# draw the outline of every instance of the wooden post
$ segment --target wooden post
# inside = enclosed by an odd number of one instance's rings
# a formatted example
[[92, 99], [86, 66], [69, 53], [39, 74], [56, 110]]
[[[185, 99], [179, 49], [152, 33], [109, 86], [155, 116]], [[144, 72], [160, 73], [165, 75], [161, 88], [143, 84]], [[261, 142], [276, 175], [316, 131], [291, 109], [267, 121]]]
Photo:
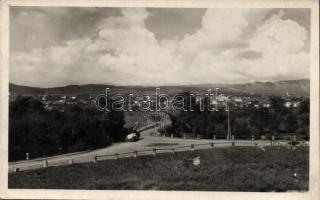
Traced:
[[173, 147], [172, 152], [172, 154], [175, 154], [175, 149]]
[[117, 160], [118, 159], [118, 155], [117, 152], [114, 156], [114, 160]]
[[191, 144], [190, 148], [191, 146], [191, 151], [194, 151], [194, 144]]
[[157, 152], [156, 149], [153, 149], [153, 156], [156, 156]]
[[171, 138], [173, 139], [173, 134], [171, 134]]
[[69, 161], [69, 164], [72, 165], [73, 164], [73, 160], [72, 157]]
[[253, 142], [255, 140], [255, 136], [253, 134], [251, 139], [252, 139]]
[[133, 155], [134, 158], [137, 158], [138, 156], [138, 152], [136, 150]]
[[28, 151], [26, 154], [26, 160], [29, 160], [30, 158]]
[[216, 140], [216, 135], [213, 135], [213, 140]]
[[212, 142], [210, 143], [211, 147], [214, 147], [214, 143]]
[[233, 134], [232, 137], [232, 146], [235, 146], [235, 139]]
[[271, 141], [271, 146], [275, 145], [274, 144], [274, 138], [275, 140], [274, 136], [272, 136]]
[[48, 161], [45, 159], [43, 162], [43, 166], [45, 169], [48, 165]]
[[97, 161], [97, 156], [94, 156], [93, 161], [93, 163], [96, 163]]

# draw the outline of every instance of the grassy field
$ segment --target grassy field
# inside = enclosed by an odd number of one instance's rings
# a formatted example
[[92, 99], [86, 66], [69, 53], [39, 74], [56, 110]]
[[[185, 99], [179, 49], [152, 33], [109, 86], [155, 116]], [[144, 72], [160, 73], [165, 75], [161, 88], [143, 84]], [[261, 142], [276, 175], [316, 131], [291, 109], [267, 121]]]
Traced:
[[[308, 157], [309, 153], [307, 147], [299, 147], [295, 149], [290, 149], [283, 147], [262, 149], [253, 147], [229, 147], [204, 150], [199, 150], [192, 152], [179, 152], [175, 154], [159, 154], [155, 156], [148, 156], [115, 160], [101, 161], [97, 163], [77, 164], [69, 166], [51, 167], [38, 170], [13, 173], [9, 173], [9, 188], [37, 188], [60, 189], [99, 189], [154, 190], [188, 190], [211, 191], [286, 191], [290, 190], [304, 191], [308, 191], [308, 171], [309, 161]], [[200, 165], [195, 166], [192, 161], [196, 156], [200, 156]]]

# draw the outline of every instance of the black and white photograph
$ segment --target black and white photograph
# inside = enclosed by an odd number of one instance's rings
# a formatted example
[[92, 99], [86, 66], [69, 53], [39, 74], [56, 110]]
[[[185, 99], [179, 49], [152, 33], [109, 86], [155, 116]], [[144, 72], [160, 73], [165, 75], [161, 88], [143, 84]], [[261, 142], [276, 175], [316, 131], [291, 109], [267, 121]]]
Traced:
[[312, 106], [319, 103], [310, 101], [313, 91], [319, 88], [311, 86], [319, 80], [313, 80], [312, 61], [312, 9], [307, 7], [244, 8], [240, 7], [184, 7], [116, 6], [75, 6], [9, 6], [8, 13], [9, 57], [8, 61], [7, 106], [7, 189], [33, 189], [102, 191], [243, 192], [309, 194], [312, 175], [310, 168], [313, 158], [310, 148], [314, 134], [319, 135], [319, 129], [310, 129], [311, 113], [319, 116], [319, 110], [312, 111]]

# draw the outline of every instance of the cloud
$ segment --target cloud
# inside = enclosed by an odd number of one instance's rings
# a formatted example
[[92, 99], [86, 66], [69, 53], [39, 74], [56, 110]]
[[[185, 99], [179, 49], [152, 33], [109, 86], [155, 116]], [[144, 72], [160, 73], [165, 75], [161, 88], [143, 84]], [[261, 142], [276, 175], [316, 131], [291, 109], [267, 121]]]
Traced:
[[[26, 53], [21, 52], [13, 53], [10, 71], [10, 81], [21, 84], [39, 86], [53, 86], [71, 84], [100, 83], [109, 83], [121, 85], [153, 85], [215, 83], [235, 83], [256, 80], [275, 80], [309, 78], [309, 53], [303, 50], [308, 34], [304, 27], [292, 20], [283, 18], [283, 11], [268, 17], [268, 9], [208, 9], [201, 20], [201, 28], [192, 34], [187, 34], [181, 38], [166, 39], [158, 40], [153, 32], [146, 27], [145, 22], [152, 14], [148, 10], [140, 8], [123, 8], [120, 16], [109, 16], [101, 19], [97, 24], [96, 36], [67, 41], [64, 45], [57, 45], [40, 49], [35, 49]], [[30, 77], [37, 76], [36, 80]]]
[[307, 30], [299, 25], [297, 22], [290, 20], [283, 20], [282, 18], [285, 13], [281, 10], [278, 14], [273, 16], [263, 24], [257, 28], [257, 30], [250, 42], [250, 45], [253, 50], [263, 52], [266, 54], [287, 54], [299, 52], [303, 48], [305, 44], [305, 40], [307, 39]]
[[258, 27], [252, 38], [249, 40], [249, 48], [254, 51], [262, 53], [262, 58], [257, 60], [257, 67], [251, 66], [252, 70], [257, 69], [265, 70], [260, 76], [266, 79], [286, 79], [309, 78], [309, 54], [303, 50], [308, 36], [307, 30], [296, 22], [289, 19], [285, 20], [283, 18], [284, 13], [281, 9], [278, 14], [272, 16]]
[[37, 48], [44, 48], [54, 46], [64, 45], [69, 40], [91, 37], [96, 31], [97, 25], [101, 18], [120, 15], [120, 9], [116, 8], [92, 8], [60, 7], [55, 8], [53, 7], [10, 7], [10, 52], [23, 51], [27, 52]]

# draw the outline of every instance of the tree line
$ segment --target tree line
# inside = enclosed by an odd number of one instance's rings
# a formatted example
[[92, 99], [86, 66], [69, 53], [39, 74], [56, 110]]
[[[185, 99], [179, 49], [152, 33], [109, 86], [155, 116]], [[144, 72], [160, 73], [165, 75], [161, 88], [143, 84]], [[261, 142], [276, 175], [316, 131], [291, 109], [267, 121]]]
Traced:
[[124, 113], [120, 112], [111, 112], [107, 113], [98, 111], [94, 106], [81, 107], [77, 105], [73, 105], [67, 106], [64, 112], [53, 110], [49, 111], [44, 109], [44, 106], [41, 101], [28, 97], [19, 97], [14, 101], [10, 102], [9, 107], [9, 161], [25, 159], [27, 152], [33, 158], [45, 156], [50, 156], [60, 154], [105, 147], [114, 142], [122, 141], [128, 133], [128, 130], [124, 128]]
[[[238, 139], [250, 139], [254, 135], [256, 139], [264, 136], [267, 138], [271, 138], [271, 136], [284, 139], [294, 135], [302, 139], [309, 140], [309, 98], [305, 97], [300, 99], [300, 106], [296, 108], [288, 108], [284, 105], [285, 101], [282, 97], [276, 96], [270, 96], [269, 99], [270, 103], [270, 107], [256, 107], [252, 104], [247, 107], [238, 107], [230, 105], [229, 112], [231, 133]], [[212, 139], [214, 136], [218, 139], [225, 139], [227, 134], [228, 121], [227, 120], [227, 112], [225, 109], [221, 109], [211, 112], [206, 109], [201, 112], [195, 100], [191, 100], [190, 102], [185, 102], [186, 106], [191, 106], [196, 109], [193, 111], [187, 111], [171, 112], [170, 116], [172, 121], [172, 126], [166, 128], [166, 130], [159, 130], [166, 133], [172, 134], [176, 137], [183, 137], [183, 135], [188, 135], [194, 138], [198, 136], [203, 138]], [[188, 95], [189, 93], [184, 94]]]

